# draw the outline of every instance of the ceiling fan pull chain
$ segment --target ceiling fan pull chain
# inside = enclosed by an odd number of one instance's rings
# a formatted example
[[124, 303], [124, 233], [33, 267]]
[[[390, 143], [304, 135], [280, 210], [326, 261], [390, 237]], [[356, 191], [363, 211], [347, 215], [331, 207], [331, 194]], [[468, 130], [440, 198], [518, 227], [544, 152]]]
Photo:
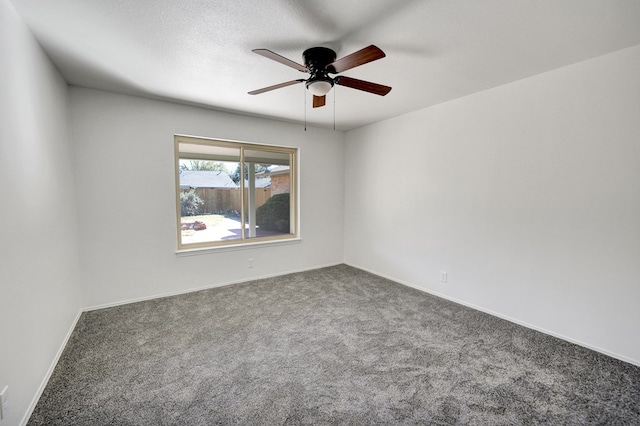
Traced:
[[336, 128], [336, 102], [337, 88], [335, 88], [333, 94], [333, 129], [335, 132]]
[[304, 94], [304, 105], [303, 103], [304, 109], [304, 130], [306, 133], [307, 129], [307, 123], [306, 98], [306, 94], [307, 90], [303, 90]]

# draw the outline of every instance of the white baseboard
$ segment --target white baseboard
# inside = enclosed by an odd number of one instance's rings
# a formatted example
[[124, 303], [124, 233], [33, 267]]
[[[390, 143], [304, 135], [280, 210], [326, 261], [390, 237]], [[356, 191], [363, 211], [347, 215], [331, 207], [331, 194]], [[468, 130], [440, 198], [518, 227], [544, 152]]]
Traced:
[[29, 406], [20, 423], [21, 426], [26, 426], [52, 374], [78, 322], [84, 310], [79, 310], [59, 348], [51, 364]]
[[110, 303], [86, 307], [81, 310], [84, 312], [124, 305], [132, 303], [179, 295], [194, 292], [215, 288], [225, 287], [226, 286], [248, 282], [256, 280], [269, 278], [296, 273], [309, 271], [343, 264], [343, 262], [339, 262], [323, 265], [291, 270], [277, 273], [258, 276], [250, 278], [224, 282], [172, 292], [126, 300]]
[[349, 266], [362, 270], [398, 283], [418, 290], [453, 302], [491, 315], [539, 332], [549, 335], [603, 354], [640, 367], [640, 360], [635, 360], [627, 357], [574, 339], [525, 322], [490, 310], [440, 293], [425, 289], [412, 283], [401, 280], [354, 264], [345, 262]]

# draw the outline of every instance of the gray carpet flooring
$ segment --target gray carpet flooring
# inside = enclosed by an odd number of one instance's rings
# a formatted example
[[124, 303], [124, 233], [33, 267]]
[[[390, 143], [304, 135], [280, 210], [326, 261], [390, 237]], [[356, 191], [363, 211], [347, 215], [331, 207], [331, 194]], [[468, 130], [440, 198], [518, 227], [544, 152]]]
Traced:
[[343, 265], [83, 313], [28, 425], [199, 425], [232, 424], [269, 425], [472, 424], [495, 425], [540, 424], [638, 424], [640, 420], [640, 368], [569, 343], [401, 285], [351, 267]]

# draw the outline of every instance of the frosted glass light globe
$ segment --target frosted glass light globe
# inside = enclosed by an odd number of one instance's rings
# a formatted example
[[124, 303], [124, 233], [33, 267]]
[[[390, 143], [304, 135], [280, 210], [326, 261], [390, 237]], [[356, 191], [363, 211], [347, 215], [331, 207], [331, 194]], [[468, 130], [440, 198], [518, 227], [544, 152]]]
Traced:
[[311, 93], [316, 96], [323, 96], [327, 94], [332, 88], [332, 84], [328, 81], [318, 80], [320, 81], [315, 81], [309, 84], [308, 88]]

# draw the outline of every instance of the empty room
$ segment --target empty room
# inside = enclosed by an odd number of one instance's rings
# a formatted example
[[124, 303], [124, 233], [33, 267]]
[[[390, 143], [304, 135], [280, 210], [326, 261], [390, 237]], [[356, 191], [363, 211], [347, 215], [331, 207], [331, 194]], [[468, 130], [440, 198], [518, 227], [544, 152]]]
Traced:
[[640, 3], [636, 0], [346, 0], [94, 1], [0, 0], [0, 223], [0, 426], [47, 425], [113, 425], [476, 424], [640, 424]]

